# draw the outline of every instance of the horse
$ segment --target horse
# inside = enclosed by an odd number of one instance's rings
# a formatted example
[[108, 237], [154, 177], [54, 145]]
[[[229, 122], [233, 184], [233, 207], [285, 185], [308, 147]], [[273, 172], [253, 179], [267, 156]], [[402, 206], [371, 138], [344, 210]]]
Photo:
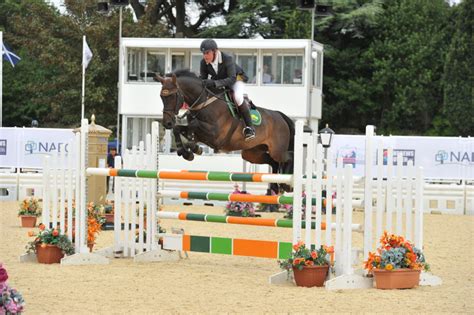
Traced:
[[[172, 129], [178, 148], [178, 155], [182, 155], [186, 159], [191, 161], [194, 157], [194, 153], [201, 154], [202, 150], [196, 142], [203, 143], [217, 151], [226, 152], [241, 150], [241, 155], [244, 160], [256, 164], [267, 164], [271, 166], [273, 173], [285, 173], [289, 174], [293, 173], [294, 122], [282, 112], [256, 107], [261, 116], [261, 124], [255, 127], [256, 137], [249, 141], [245, 141], [242, 132], [245, 123], [238, 117], [234, 117], [224, 97], [225, 92], [212, 90], [206, 87], [201, 79], [187, 69], [176, 71], [169, 76], [162, 77], [157, 75], [154, 79], [162, 83], [160, 95], [163, 102], [163, 124], [166, 129]], [[190, 142], [185, 144], [180, 139], [181, 134]], [[279, 185], [282, 189], [289, 191], [289, 186]], [[276, 191], [275, 185], [271, 185], [272, 189]]]

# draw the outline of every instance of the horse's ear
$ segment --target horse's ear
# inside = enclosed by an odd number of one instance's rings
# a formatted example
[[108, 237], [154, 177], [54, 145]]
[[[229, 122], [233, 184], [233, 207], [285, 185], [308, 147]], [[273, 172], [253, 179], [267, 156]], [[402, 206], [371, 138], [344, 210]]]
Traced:
[[163, 83], [165, 79], [159, 75], [157, 73], [154, 78], [153, 79], [153, 80], [158, 82], [158, 81], [162, 83]]
[[176, 84], [176, 76], [173, 72], [172, 77], [172, 81], [175, 86]]

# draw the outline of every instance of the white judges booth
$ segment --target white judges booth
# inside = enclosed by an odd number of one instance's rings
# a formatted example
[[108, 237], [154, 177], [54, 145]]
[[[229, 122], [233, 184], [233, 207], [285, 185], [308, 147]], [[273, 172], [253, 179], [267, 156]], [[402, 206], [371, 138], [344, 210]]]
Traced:
[[[314, 130], [318, 130], [318, 122], [321, 117], [323, 65], [323, 45], [313, 41], [300, 39], [215, 39], [221, 51], [232, 54], [235, 60], [244, 70], [249, 78], [246, 91], [257, 106], [281, 111], [294, 119], [306, 119], [308, 124]], [[199, 74], [199, 66], [202, 55], [199, 49], [202, 39], [174, 38], [122, 38], [120, 54], [119, 85], [119, 111], [122, 116], [122, 148], [130, 148], [151, 131], [151, 122], [162, 118], [162, 102], [159, 96], [162, 83], [152, 81], [155, 73], [162, 75], [179, 69], [188, 68]]]

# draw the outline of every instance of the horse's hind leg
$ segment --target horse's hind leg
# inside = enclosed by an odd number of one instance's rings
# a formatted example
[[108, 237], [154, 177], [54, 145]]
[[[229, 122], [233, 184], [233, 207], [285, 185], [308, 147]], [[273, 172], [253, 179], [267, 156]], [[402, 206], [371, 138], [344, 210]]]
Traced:
[[[279, 167], [279, 163], [272, 159], [272, 158], [265, 150], [265, 146], [258, 146], [251, 149], [243, 150], [241, 154], [243, 159], [255, 164], [266, 164], [270, 165], [274, 174], [278, 173]], [[278, 184], [274, 183], [270, 183], [268, 188], [277, 193], [278, 193], [280, 189]]]

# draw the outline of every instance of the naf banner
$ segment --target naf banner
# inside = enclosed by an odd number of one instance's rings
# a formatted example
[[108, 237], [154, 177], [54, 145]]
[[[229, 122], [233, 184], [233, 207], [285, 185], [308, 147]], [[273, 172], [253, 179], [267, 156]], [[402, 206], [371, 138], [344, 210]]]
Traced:
[[[389, 137], [376, 136], [374, 139], [374, 150], [372, 158], [374, 162], [377, 160], [377, 153], [375, 150], [375, 143], [381, 139], [383, 144], [383, 150], [384, 166], [387, 162], [387, 147], [393, 148], [393, 164], [397, 165], [397, 155], [402, 154], [402, 162], [404, 166], [411, 160], [416, 167], [423, 167], [424, 171], [424, 177], [434, 179], [459, 179], [474, 180], [474, 138], [452, 137], [428, 137], [406, 136], [387, 136]], [[331, 155], [333, 168], [336, 164], [337, 158], [341, 158], [344, 165], [349, 164], [353, 166], [355, 176], [364, 176], [365, 170], [365, 136], [351, 135], [335, 135], [331, 147], [332, 154]]]
[[72, 151], [74, 144], [74, 134], [72, 129], [32, 128], [0, 128], [0, 167], [23, 168], [43, 168], [43, 157], [54, 154], [65, 152], [66, 154]]

